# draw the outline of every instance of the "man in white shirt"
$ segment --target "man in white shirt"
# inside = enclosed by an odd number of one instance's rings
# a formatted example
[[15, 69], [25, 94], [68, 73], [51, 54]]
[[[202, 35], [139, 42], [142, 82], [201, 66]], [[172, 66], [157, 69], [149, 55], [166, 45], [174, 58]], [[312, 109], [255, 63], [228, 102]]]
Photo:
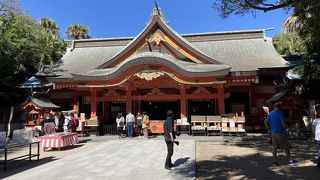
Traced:
[[315, 105], [316, 116], [316, 120], [315, 118], [312, 125], [312, 131], [315, 136], [315, 139], [317, 143], [318, 152], [317, 155], [318, 155], [317, 158], [317, 167], [320, 168], [320, 104], [316, 104], [318, 105]]
[[126, 121], [128, 130], [128, 137], [133, 137], [133, 130], [135, 119], [134, 115], [133, 115], [130, 111], [126, 117]]

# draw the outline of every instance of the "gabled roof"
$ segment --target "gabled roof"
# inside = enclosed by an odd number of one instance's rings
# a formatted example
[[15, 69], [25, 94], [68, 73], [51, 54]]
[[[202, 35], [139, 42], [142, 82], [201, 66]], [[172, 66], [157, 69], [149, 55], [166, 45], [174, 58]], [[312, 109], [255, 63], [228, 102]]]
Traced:
[[48, 82], [50, 83], [45, 83], [43, 82], [39, 79], [33, 76], [30, 78], [25, 82], [19, 85], [21, 86], [18, 87], [23, 88], [35, 88], [50, 87], [52, 86], [52, 83]]
[[58, 109], [61, 107], [54, 104], [46, 97], [41, 95], [36, 95], [36, 94], [33, 96], [29, 96], [27, 100], [23, 103], [23, 106], [27, 105], [28, 103], [32, 103], [38, 107], [44, 109]]
[[114, 63], [118, 61], [125, 60], [126, 56], [131, 55], [130, 52], [140, 44], [145, 42], [146, 38], [147, 38], [153, 33], [155, 29], [159, 29], [161, 30], [167, 35], [175, 41], [179, 46], [179, 47], [191, 52], [192, 53], [201, 61], [201, 60], [205, 62], [205, 63], [220, 64], [224, 64], [220, 62], [211, 58], [203, 53], [168, 26], [167, 24], [158, 13], [153, 13], [153, 15], [150, 21], [143, 31], [138, 35], [121, 51], [114, 56], [109, 60], [97, 67], [97, 69], [105, 68]]
[[[232, 72], [247, 71], [258, 71], [263, 68], [275, 68], [288, 67], [289, 65], [276, 51], [269, 38], [265, 38], [265, 29], [219, 32], [199, 33], [180, 35], [172, 30], [159, 15], [153, 15], [150, 21], [144, 30], [134, 38], [130, 37], [120, 38], [88, 39], [73, 41], [73, 49], [68, 50], [56, 66], [55, 71], [57, 77], [48, 78], [52, 82], [74, 81], [78, 81], [86, 79], [111, 79], [120, 74], [131, 65], [138, 65], [128, 60], [138, 59], [145, 61], [153, 58], [150, 62], [164, 65], [174, 61], [174, 68], [181, 74], [188, 76], [195, 76], [193, 75], [203, 76], [207, 73], [208, 76], [213, 76], [220, 73], [224, 74], [228, 71]], [[152, 56], [159, 57], [155, 51], [149, 54], [133, 51], [145, 41], [144, 37], [149, 37], [154, 28], [158, 28], [165, 33], [181, 47], [186, 49], [190, 53], [196, 56], [204, 62], [200, 63], [188, 63], [164, 53], [161, 60]], [[221, 72], [213, 73], [222, 67], [226, 68]], [[167, 58], [168, 62], [164, 61]]]
[[163, 65], [170, 68], [174, 69], [177, 73], [187, 77], [199, 77], [204, 76], [202, 77], [215, 76], [226, 76], [229, 72], [230, 66], [222, 64], [199, 64], [181, 61], [175, 59], [169, 55], [156, 52], [145, 52], [143, 53], [136, 54], [128, 58], [124, 61], [122, 61], [119, 65], [112, 68], [100, 69], [91, 70], [86, 73], [76, 74], [72, 74], [73, 80], [110, 80], [115, 78], [121, 75], [125, 71], [134, 66], [138, 66], [149, 63], [150, 64]]

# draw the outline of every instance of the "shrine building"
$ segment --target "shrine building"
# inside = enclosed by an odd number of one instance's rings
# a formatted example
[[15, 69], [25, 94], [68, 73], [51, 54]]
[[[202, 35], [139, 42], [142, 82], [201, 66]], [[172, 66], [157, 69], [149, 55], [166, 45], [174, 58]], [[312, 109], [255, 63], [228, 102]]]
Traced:
[[72, 41], [72, 46], [48, 74], [46, 79], [54, 84], [50, 95], [51, 101], [65, 109], [73, 109], [85, 114], [87, 118], [98, 118], [99, 124], [115, 124], [116, 115], [121, 111], [124, 115], [130, 112], [134, 113], [146, 111], [151, 120], [164, 120], [167, 109], [174, 110], [177, 118], [186, 118], [190, 119], [191, 115], [219, 115], [228, 113], [243, 112], [246, 117], [259, 120], [262, 104], [276, 93], [274, 82], [279, 81], [285, 76], [290, 66], [276, 51], [272, 44], [270, 38], [266, 38], [264, 29], [223, 32], [179, 34], [170, 27], [160, 11], [154, 10], [150, 20], [145, 28], [136, 37], [126, 38], [86, 39]]

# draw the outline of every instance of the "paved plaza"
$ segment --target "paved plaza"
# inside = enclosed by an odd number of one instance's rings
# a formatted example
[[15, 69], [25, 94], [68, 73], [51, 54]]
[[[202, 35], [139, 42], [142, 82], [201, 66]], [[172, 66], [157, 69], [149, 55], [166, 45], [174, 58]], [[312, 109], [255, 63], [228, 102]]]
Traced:
[[40, 161], [25, 162], [9, 165], [7, 173], [0, 171], [0, 179], [10, 179], [14, 180], [35, 179], [39, 178], [47, 180], [54, 179], [118, 179], [135, 179], [139, 180], [160, 179], [176, 180], [187, 179], [199, 179], [203, 180], [218, 179], [319, 179], [320, 175], [320, 170], [315, 167], [316, 148], [315, 143], [311, 139], [305, 140], [296, 139], [290, 140], [291, 151], [293, 155], [301, 163], [297, 166], [289, 166], [283, 152], [279, 152], [280, 162], [280, 166], [272, 166], [272, 148], [264, 136], [254, 136], [250, 135], [245, 137], [229, 137], [179, 136], [178, 139], [181, 142], [179, 147], [175, 146], [173, 161], [177, 167], [174, 168], [170, 171], [164, 169], [164, 164], [166, 153], [166, 146], [161, 136], [147, 140], [138, 138], [128, 139], [130, 138], [118, 139], [114, 136], [93, 136], [80, 138], [80, 144], [74, 147], [59, 150], [52, 150], [45, 152], [41, 152], [41, 157]]
[[[178, 148], [175, 144], [174, 156], [172, 160], [177, 167], [174, 168], [170, 171], [164, 169], [164, 165], [166, 154], [166, 146], [163, 140], [159, 139], [155, 140], [126, 139], [124, 140], [112, 140], [93, 142], [87, 147], [80, 148], [65, 152], [69, 152], [68, 156], [60, 152], [59, 158], [21, 172], [7, 177], [4, 179], [21, 180], [27, 180], [41, 178], [48, 180], [75, 179], [91, 180], [102, 179], [113, 179], [117, 180], [122, 179], [146, 179], [146, 180], [153, 179], [195, 179], [195, 140], [182, 140]], [[47, 152], [42, 152], [42, 161], [44, 161], [48, 158], [46, 153], [51, 154], [58, 151]]]

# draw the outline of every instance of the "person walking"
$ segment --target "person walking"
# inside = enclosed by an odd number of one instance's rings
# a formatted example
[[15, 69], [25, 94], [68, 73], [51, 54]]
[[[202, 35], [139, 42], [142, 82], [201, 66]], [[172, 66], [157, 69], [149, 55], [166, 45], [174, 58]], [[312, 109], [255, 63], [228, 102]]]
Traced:
[[[265, 112], [266, 116], [263, 117], [267, 117], [269, 115], [270, 111], [268, 106], [262, 106], [263, 111]], [[267, 127], [268, 131], [268, 133], [269, 143], [272, 144], [272, 140], [271, 135], [270, 127]]]
[[298, 161], [292, 159], [290, 152], [288, 143], [287, 138], [287, 128], [285, 120], [285, 116], [283, 112], [280, 110], [281, 104], [280, 102], [274, 104], [274, 109], [273, 111], [269, 113], [265, 121], [265, 124], [268, 129], [270, 128], [272, 141], [273, 143], [273, 164], [277, 166], [279, 166], [279, 164], [277, 160], [277, 149], [284, 149], [287, 157], [289, 161], [289, 165], [297, 165]]
[[123, 134], [124, 120], [125, 122], [123, 115], [122, 117], [122, 113], [118, 113], [116, 120], [117, 125], [117, 129], [119, 137], [120, 138], [118, 139], [123, 138]]
[[316, 120], [315, 118], [312, 124], [312, 131], [315, 137], [315, 140], [317, 144], [317, 157], [316, 164], [317, 162], [317, 167], [320, 168], [320, 104], [319, 104], [315, 105]]
[[70, 112], [71, 120], [72, 121], [71, 132], [76, 132], [76, 130], [79, 125], [79, 120], [75, 117], [75, 113], [74, 112]]
[[142, 128], [142, 124], [143, 116], [139, 111], [136, 116], [136, 123], [138, 131], [139, 137], [142, 138], [142, 133], [143, 135]]
[[173, 168], [174, 166], [171, 161], [171, 158], [173, 154], [174, 141], [175, 137], [174, 126], [174, 122], [173, 118], [174, 116], [174, 112], [170, 110], [168, 110], [166, 114], [167, 116], [163, 126], [164, 130], [164, 134], [165, 142], [167, 146], [167, 154], [165, 164], [165, 169], [170, 170], [171, 170], [172, 166]]
[[60, 116], [59, 118], [59, 113], [57, 112], [55, 112], [54, 116], [55, 130], [57, 132], [59, 132], [59, 128], [60, 124], [59, 120]]
[[142, 126], [144, 137], [144, 138], [149, 139], [148, 132], [148, 128], [150, 124], [149, 116], [148, 116], [146, 112], [143, 112]]
[[128, 130], [128, 137], [132, 138], [133, 136], [133, 130], [135, 119], [134, 115], [130, 112], [129, 112], [126, 117], [126, 123]]
[[72, 122], [71, 118], [70, 113], [67, 112], [65, 116], [63, 117], [65, 117], [63, 127], [64, 133], [66, 133], [71, 132]]

